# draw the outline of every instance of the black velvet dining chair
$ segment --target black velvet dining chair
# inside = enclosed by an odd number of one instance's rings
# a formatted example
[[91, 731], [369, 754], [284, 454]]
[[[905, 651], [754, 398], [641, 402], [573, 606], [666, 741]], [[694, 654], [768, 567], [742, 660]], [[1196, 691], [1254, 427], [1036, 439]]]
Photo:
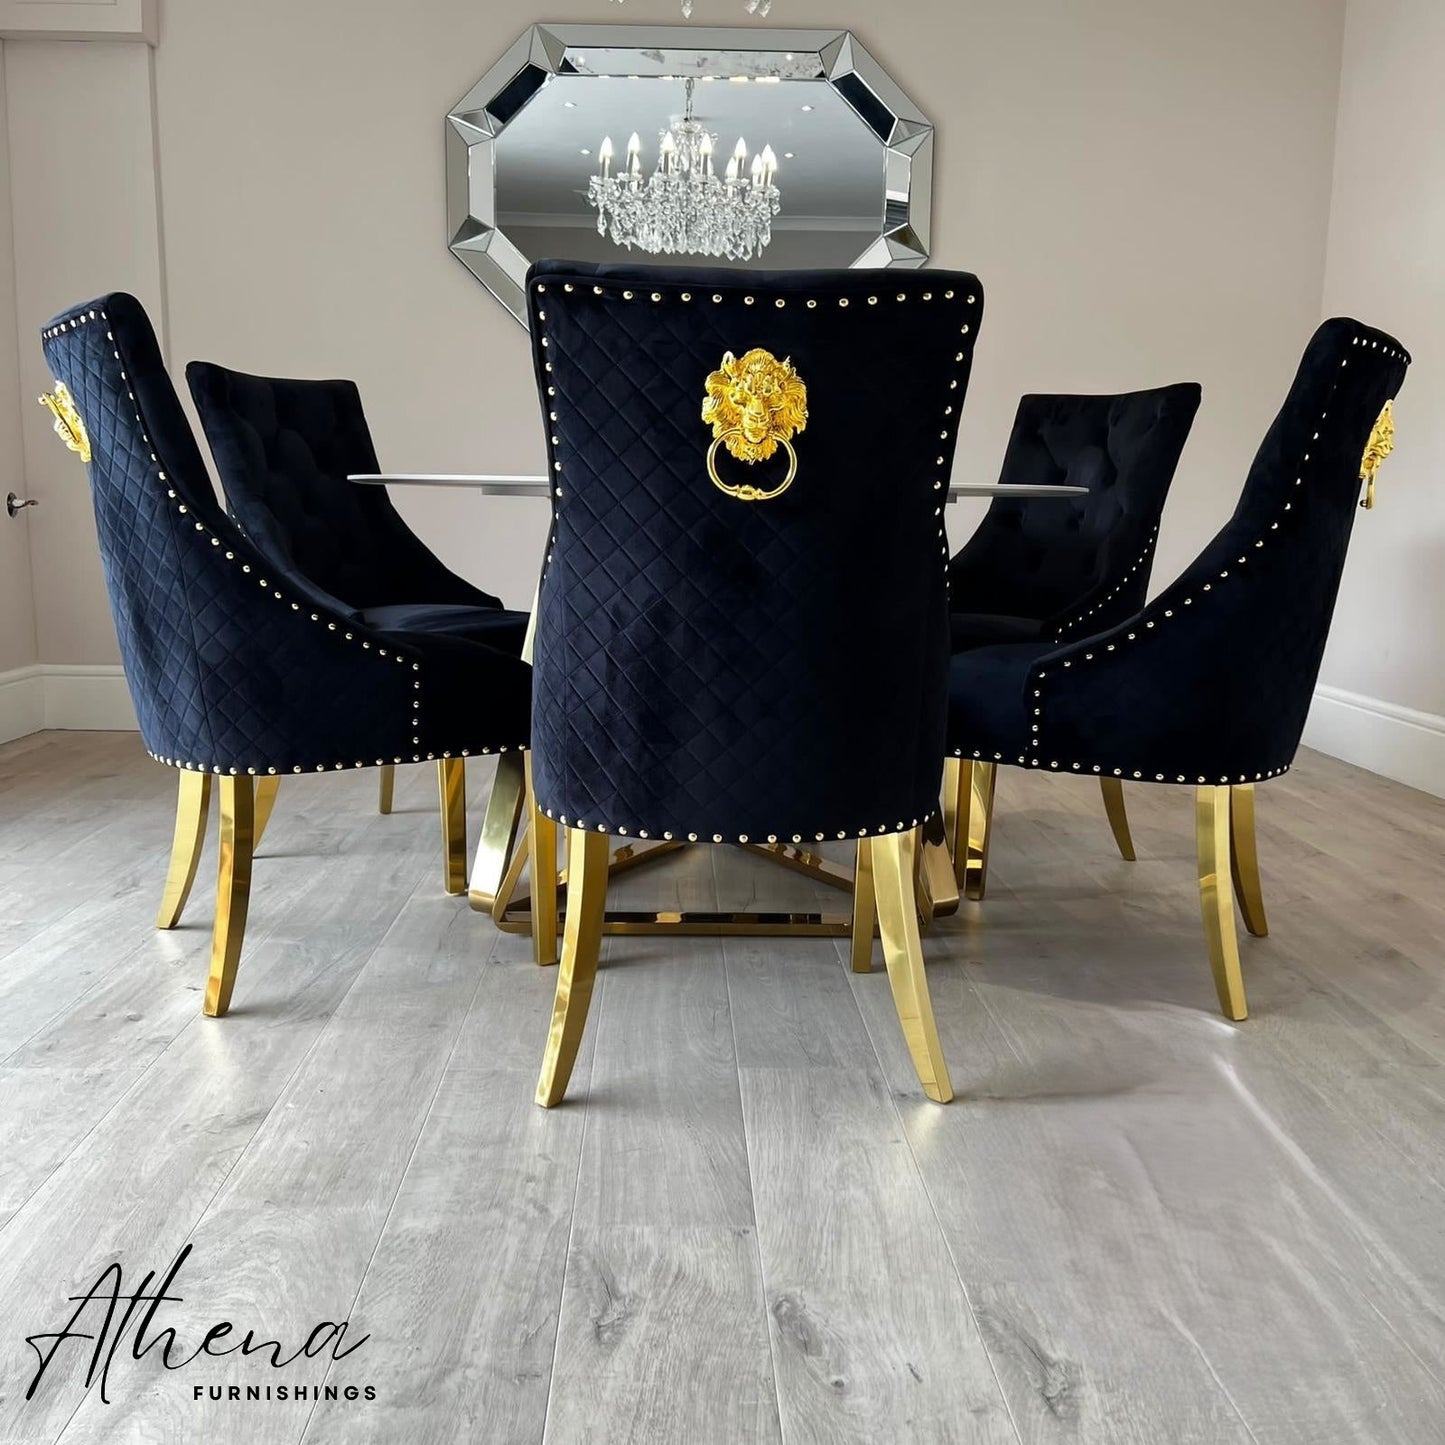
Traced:
[[[529, 614], [505, 609], [500, 600], [449, 570], [405, 523], [383, 487], [348, 482], [349, 474], [376, 474], [380, 468], [357, 386], [351, 380], [297, 380], [253, 375], [194, 360], [185, 372], [231, 514], [277, 576], [319, 588], [342, 603], [363, 626], [456, 637], [520, 655]], [[390, 812], [394, 771], [390, 764], [380, 774], [380, 811]]]
[[1188, 569], [1142, 610], [1086, 637], [997, 645], [959, 654], [951, 663], [948, 748], [962, 763], [957, 804], [965, 832], [988, 834], [987, 799], [981, 807], [969, 777], [977, 766], [999, 764], [1111, 779], [1195, 786], [1199, 885], [1208, 950], [1223, 1011], [1234, 1020], [1247, 1015], [1230, 887], [1232, 882], [1248, 930], [1259, 936], [1267, 931], [1255, 838], [1255, 786], [1286, 773], [1299, 745], [1322, 658], [1362, 481], [1370, 487], [1393, 436], [1392, 403], [1411, 360], [1395, 338], [1347, 318], [1323, 323], [1309, 343], [1290, 391], [1254, 460], [1234, 514]]
[[61, 436], [88, 464], [103, 569], [126, 676], [144, 744], [153, 758], [179, 771], [179, 802], [171, 863], [158, 927], [177, 923], [195, 875], [214, 780], [220, 793], [220, 854], [217, 903], [204, 1012], [221, 1016], [229, 1006], [243, 941], [257, 825], [281, 776], [435, 760], [438, 767], [448, 888], [460, 892], [465, 883], [464, 757], [526, 747], [529, 726], [530, 668], [508, 652], [453, 637], [372, 626], [314, 584], [278, 573], [219, 506], [143, 308], [131, 295], [114, 293], [67, 311], [42, 328], [43, 350], [58, 385], [46, 398]]
[[539, 596], [532, 754], [534, 878], [554, 880], [555, 828], [567, 831], [569, 867], [561, 972], [537, 1101], [547, 1107], [562, 1100], [585, 1026], [605, 920], [609, 835], [732, 845], [849, 840], [860, 852], [858, 911], [875, 896], [891, 986], [912, 1059], [929, 1098], [952, 1097], [924, 974], [913, 885], [920, 827], [938, 812], [948, 651], [943, 503], [983, 300], [976, 277], [953, 273], [691, 271], [553, 263], [534, 266], [526, 289], [554, 483], [553, 530]]
[[[974, 534], [950, 561], [951, 649], [956, 653], [983, 646], [1039, 641], [1060, 641], [1103, 630], [1134, 614], [1145, 603], [1164, 504], [1201, 400], [1201, 386], [1191, 382], [1126, 393], [1097, 395], [1035, 394], [1021, 398], [1002, 464], [1000, 484], [1078, 485], [1088, 490], [1077, 499], [995, 498]], [[959, 887], [977, 900], [986, 887], [986, 837], [958, 838], [957, 763], [946, 769], [947, 824]], [[1103, 778], [1100, 783], [1106, 810], [1120, 855], [1132, 862], [1135, 854], [1122, 792], [1115, 779]], [[973, 772], [973, 790], [980, 802], [991, 798], [995, 780], [991, 766], [980, 762]]]

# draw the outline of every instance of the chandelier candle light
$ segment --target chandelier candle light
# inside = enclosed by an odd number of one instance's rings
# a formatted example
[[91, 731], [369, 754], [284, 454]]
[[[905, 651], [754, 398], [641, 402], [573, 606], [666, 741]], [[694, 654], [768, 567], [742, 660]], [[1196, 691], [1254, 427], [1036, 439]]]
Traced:
[[[758, 15], [761, 19], [769, 16], [772, 6], [773, 0], [746, 0], [746, 9], [748, 13]], [[685, 18], [691, 19], [694, 6], [694, 0], [682, 0], [682, 12]], [[617, 0], [618, 4], [622, 0]]]
[[613, 173], [614, 146], [610, 137], [604, 138], [598, 153], [602, 171], [589, 179], [588, 202], [598, 210], [598, 231], [620, 245], [652, 253], [718, 256], [744, 261], [762, 253], [772, 240], [772, 221], [781, 209], [781, 193], [775, 182], [778, 164], [770, 145], [749, 161], [746, 141], [740, 138], [721, 178], [714, 167], [715, 135], [693, 116], [694, 79], [687, 80], [686, 115], [662, 133], [657, 167], [649, 178], [643, 176], [640, 138], [635, 132], [630, 138], [626, 162], [619, 172]]

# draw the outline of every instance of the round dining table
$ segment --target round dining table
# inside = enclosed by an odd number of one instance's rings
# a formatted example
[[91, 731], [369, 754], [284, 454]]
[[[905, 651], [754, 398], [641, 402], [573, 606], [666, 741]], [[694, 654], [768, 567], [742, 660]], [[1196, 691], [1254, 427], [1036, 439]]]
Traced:
[[[486, 495], [545, 498], [549, 495], [547, 478], [541, 475], [394, 473], [359, 473], [348, 475], [348, 480], [358, 484], [470, 489]], [[946, 498], [950, 503], [963, 498], [1032, 497], [1071, 497], [1087, 494], [1087, 488], [1067, 485], [1007, 485], [983, 483], [951, 484]]]
[[[473, 909], [490, 914], [499, 928], [515, 933], [531, 933], [530, 904], [520, 880], [528, 850], [519, 834], [525, 794], [524, 762], [521, 754], [503, 753], [499, 758], [469, 882], [469, 900]], [[666, 933], [768, 936], [847, 936], [851, 931], [851, 914], [791, 913], [772, 914], [609, 912], [604, 932], [631, 934]], [[348, 473], [348, 481], [363, 485], [464, 489], [492, 496], [550, 498], [550, 483], [545, 475], [515, 474]], [[782, 844], [750, 844], [736, 846], [830, 886], [852, 892], [854, 870], [811, 850]], [[926, 838], [921, 855], [929, 904], [926, 917], [956, 911], [959, 896], [952, 864], [939, 840]], [[963, 483], [948, 487], [947, 503], [966, 498], [1067, 498], [1087, 495], [1088, 488], [1071, 485]], [[613, 853], [611, 872], [627, 871], [690, 845], [674, 842], [629, 843]], [[532, 619], [523, 648], [523, 659], [531, 659], [536, 610], [534, 597]]]

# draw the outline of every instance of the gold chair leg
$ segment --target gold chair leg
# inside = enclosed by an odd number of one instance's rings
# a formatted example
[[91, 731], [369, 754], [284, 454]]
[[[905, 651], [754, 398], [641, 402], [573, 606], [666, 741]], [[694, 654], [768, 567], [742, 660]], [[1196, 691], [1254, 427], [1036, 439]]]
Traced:
[[1136, 861], [1136, 855], [1127, 814], [1121, 779], [1101, 776], [1100, 785], [1105, 809], [1115, 841], [1122, 858], [1127, 861]]
[[1268, 925], [1262, 891], [1257, 848], [1255, 810], [1255, 787], [1252, 783], [1231, 786], [1230, 793], [1231, 864], [1233, 887], [1247, 930], [1252, 936], [1268, 936]]
[[181, 770], [179, 774], [177, 805], [171, 856], [162, 900], [155, 925], [158, 929], [174, 929], [178, 924], [192, 888], [203, 847], [213, 779], [209, 773]]
[[926, 1095], [937, 1102], [946, 1104], [954, 1095], [936, 1027], [924, 966], [913, 888], [914, 863], [918, 846], [918, 829], [903, 833], [874, 837], [871, 842], [877, 904], [884, 955], [895, 1004], [912, 1060]]
[[960, 770], [957, 797], [956, 843], [954, 857], [955, 877], [959, 887], [970, 900], [982, 900], [986, 893], [997, 769], [996, 764], [977, 761], [964, 761]]
[[529, 859], [532, 925], [535, 960], [540, 967], [558, 963], [557, 934], [557, 827], [555, 821], [539, 809], [533, 788], [532, 756], [529, 750], [525, 757], [525, 780], [529, 827]]
[[945, 772], [945, 782], [952, 787], [952, 819], [949, 831], [949, 840], [957, 886], [961, 891], [966, 887], [968, 866], [968, 831], [973, 763], [951, 758]]
[[221, 1018], [228, 1012], [244, 937], [250, 894], [255, 821], [255, 790], [252, 776], [220, 776], [220, 853], [210, 969], [203, 1004], [204, 1015]]
[[1218, 995], [1225, 1017], [1238, 1021], [1247, 1018], [1247, 1006], [1240, 963], [1232, 893], [1230, 885], [1230, 787], [1206, 785], [1196, 789], [1196, 827], [1199, 887], [1205, 934]]
[[941, 815], [937, 814], [923, 826], [920, 848], [920, 870], [925, 880], [933, 918], [949, 916], [957, 913], [960, 905], [960, 890], [956, 881], [952, 860], [950, 855], [945, 821]]
[[545, 1057], [534, 1101], [549, 1109], [563, 1100], [583, 1036], [597, 972], [606, 904], [610, 844], [607, 834], [568, 828], [569, 883], [560, 969]]
[[473, 910], [493, 914], [499, 893], [515, 848], [519, 846], [518, 831], [524, 809], [525, 784], [523, 756], [514, 750], [499, 756], [484, 818], [469, 887], [469, 903]]
[[857, 845], [853, 902], [851, 945], [851, 966], [854, 973], [864, 974], [872, 972], [873, 942], [877, 916], [873, 870], [871, 839], [861, 838]]
[[378, 812], [383, 815], [389, 815], [393, 811], [395, 776], [395, 764], [384, 764], [378, 770]]
[[255, 818], [253, 840], [253, 850], [259, 848], [263, 836], [275, 806], [279, 790], [280, 777], [267, 775], [256, 778], [254, 787], [255, 807]]
[[945, 758], [942, 790], [943, 822], [945, 837], [951, 853], [955, 851], [957, 834], [957, 822], [959, 809], [960, 775], [962, 768], [962, 760], [951, 756]]
[[926, 927], [932, 922], [935, 915], [934, 902], [931, 891], [931, 879], [924, 861], [924, 850], [921, 846], [915, 850], [914, 860], [913, 885], [916, 908], [921, 927]]
[[465, 760], [460, 758], [438, 759], [438, 775], [442, 832], [444, 851], [444, 887], [449, 895], [459, 895], [467, 891]]

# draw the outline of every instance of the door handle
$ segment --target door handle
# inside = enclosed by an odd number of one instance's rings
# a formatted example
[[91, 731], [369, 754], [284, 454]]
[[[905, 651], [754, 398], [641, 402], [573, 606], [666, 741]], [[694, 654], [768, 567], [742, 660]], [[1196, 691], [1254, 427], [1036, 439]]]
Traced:
[[15, 492], [11, 491], [7, 495], [5, 504], [8, 515], [12, 518], [25, 508], [33, 507], [38, 505], [38, 499], [20, 499]]

